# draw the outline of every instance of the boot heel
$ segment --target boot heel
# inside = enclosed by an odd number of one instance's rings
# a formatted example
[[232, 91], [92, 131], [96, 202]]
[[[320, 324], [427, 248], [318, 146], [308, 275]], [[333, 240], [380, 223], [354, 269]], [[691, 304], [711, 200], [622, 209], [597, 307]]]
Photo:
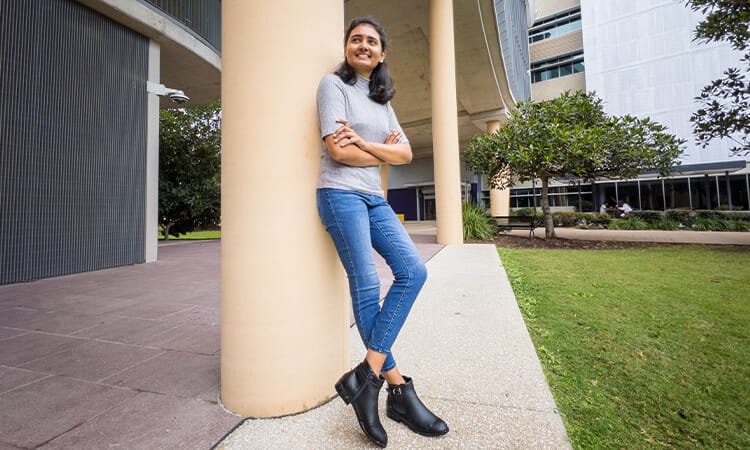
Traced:
[[398, 423], [402, 423], [404, 421], [403, 420], [400, 416], [395, 413], [391, 411], [387, 411], [387, 417], [393, 420]]
[[367, 362], [363, 361], [356, 368], [345, 374], [334, 384], [335, 389], [344, 402], [352, 405], [360, 427], [364, 433], [372, 442], [381, 447], [387, 447], [387, 435], [378, 416], [378, 396], [384, 380], [373, 373]]
[[424, 436], [440, 436], [446, 434], [449, 430], [447, 424], [441, 419], [432, 413], [421, 401], [416, 394], [411, 378], [404, 376], [405, 383], [400, 385], [388, 385], [387, 412], [387, 416], [394, 421], [402, 423], [415, 432]]
[[341, 382], [335, 384], [335, 388], [340, 397], [345, 403], [348, 406], [351, 402], [351, 397]]

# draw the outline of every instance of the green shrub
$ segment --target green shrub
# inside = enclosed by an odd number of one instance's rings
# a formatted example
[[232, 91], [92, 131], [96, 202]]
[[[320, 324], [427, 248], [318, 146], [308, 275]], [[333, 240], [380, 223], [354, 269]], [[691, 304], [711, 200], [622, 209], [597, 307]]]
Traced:
[[556, 227], [586, 227], [592, 225], [605, 226], [609, 224], [612, 219], [609, 215], [604, 214], [573, 212], [561, 211], [563, 212], [552, 212], [553, 222]]
[[713, 210], [695, 210], [695, 214], [697, 219], [723, 219], [722, 211]]
[[608, 214], [590, 214], [591, 217], [590, 222], [592, 225], [601, 226], [607, 227], [612, 221], [612, 217]]
[[700, 231], [726, 231], [729, 229], [729, 225], [730, 221], [725, 221], [727, 220], [717, 218], [701, 217], [699, 216], [695, 221], [693, 228]]
[[729, 221], [728, 227], [729, 231], [748, 232], [750, 231], [750, 222], [741, 220], [731, 220], [733, 221]]
[[529, 216], [533, 215], [533, 208], [531, 207], [522, 207], [524, 208], [519, 208], [510, 212], [510, 215], [515, 216]]
[[[542, 212], [538, 212], [534, 217], [534, 222], [536, 227], [544, 227], [544, 216]], [[533, 214], [528, 214], [531, 215]]]
[[663, 211], [649, 210], [643, 210], [639, 211], [632, 211], [627, 215], [630, 217], [635, 217], [640, 219], [648, 223], [648, 224], [653, 225], [660, 221], [664, 220], [665, 216]]
[[665, 220], [670, 220], [678, 222], [684, 226], [689, 227], [692, 225], [694, 219], [690, 211], [686, 210], [666, 210], [664, 216]]
[[746, 221], [750, 222], [750, 211], [721, 211], [721, 217], [726, 220], [735, 220]]
[[676, 221], [667, 219], [664, 219], [652, 224], [652, 227], [659, 230], [675, 230], [680, 228], [680, 223]]
[[649, 228], [649, 224], [643, 220], [634, 216], [629, 218], [623, 219], [617, 221], [613, 221], [608, 228], [614, 229], [629, 230], [643, 230]]
[[732, 206], [732, 208], [728, 207], [730, 206], [726, 204], [721, 204], [716, 208], [717, 210], [726, 211], [741, 211], [743, 207], [739, 206]]
[[472, 203], [464, 202], [462, 206], [463, 218], [463, 236], [464, 240], [489, 240], [493, 238], [497, 232], [497, 227], [487, 211]]
[[552, 212], [553, 222], [556, 227], [574, 227], [580, 224], [584, 221], [585, 214], [573, 212], [562, 211], [560, 212]]

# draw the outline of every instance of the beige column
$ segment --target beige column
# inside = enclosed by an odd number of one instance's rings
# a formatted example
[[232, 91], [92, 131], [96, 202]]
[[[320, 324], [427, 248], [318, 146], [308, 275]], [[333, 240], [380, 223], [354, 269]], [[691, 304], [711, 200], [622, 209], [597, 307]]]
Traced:
[[[498, 189], [490, 188], [490, 212], [492, 216], [508, 216], [510, 213], [510, 189]], [[500, 129], [501, 125], [501, 121], [499, 120], [487, 121], [487, 133], [493, 133]]]
[[458, 134], [455, 68], [455, 55], [452, 0], [430, 0], [430, 52], [431, 74], [432, 125], [435, 189], [437, 225], [437, 241], [442, 244], [463, 244], [460, 167]]
[[316, 116], [315, 93], [320, 77], [333, 70], [343, 56], [343, 1], [335, 0], [308, 1], [226, 0], [222, 1], [222, 99], [223, 103], [222, 158], [222, 224], [221, 401], [227, 409], [251, 417], [272, 417], [308, 410], [334, 397], [334, 381], [349, 367], [348, 294], [345, 275], [330, 240], [318, 218], [315, 197], [321, 143]]
[[389, 174], [390, 164], [384, 164], [380, 166], [381, 172], [381, 187], [384, 193], [384, 197], [387, 201], [388, 194], [388, 190]]

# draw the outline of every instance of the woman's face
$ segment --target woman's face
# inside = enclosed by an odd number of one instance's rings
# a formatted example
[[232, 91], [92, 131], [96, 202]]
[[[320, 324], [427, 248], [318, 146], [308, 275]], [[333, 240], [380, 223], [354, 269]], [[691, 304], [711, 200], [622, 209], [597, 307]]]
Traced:
[[386, 54], [382, 49], [382, 45], [379, 34], [375, 28], [367, 24], [362, 24], [355, 27], [351, 32], [348, 38], [345, 48], [345, 55], [347, 63], [359, 74], [367, 78], [370, 78], [371, 73], [379, 63], [384, 61]]

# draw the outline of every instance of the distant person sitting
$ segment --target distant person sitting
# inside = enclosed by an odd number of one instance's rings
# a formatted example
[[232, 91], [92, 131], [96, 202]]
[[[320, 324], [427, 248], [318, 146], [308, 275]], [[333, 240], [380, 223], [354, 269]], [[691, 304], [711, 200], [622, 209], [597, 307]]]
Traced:
[[609, 204], [605, 201], [600, 207], [599, 213], [602, 214], [607, 214], [608, 212]]
[[627, 203], [622, 200], [618, 202], [618, 210], [620, 213], [620, 217], [624, 217], [628, 215], [631, 211], [633, 211], [632, 207]]

